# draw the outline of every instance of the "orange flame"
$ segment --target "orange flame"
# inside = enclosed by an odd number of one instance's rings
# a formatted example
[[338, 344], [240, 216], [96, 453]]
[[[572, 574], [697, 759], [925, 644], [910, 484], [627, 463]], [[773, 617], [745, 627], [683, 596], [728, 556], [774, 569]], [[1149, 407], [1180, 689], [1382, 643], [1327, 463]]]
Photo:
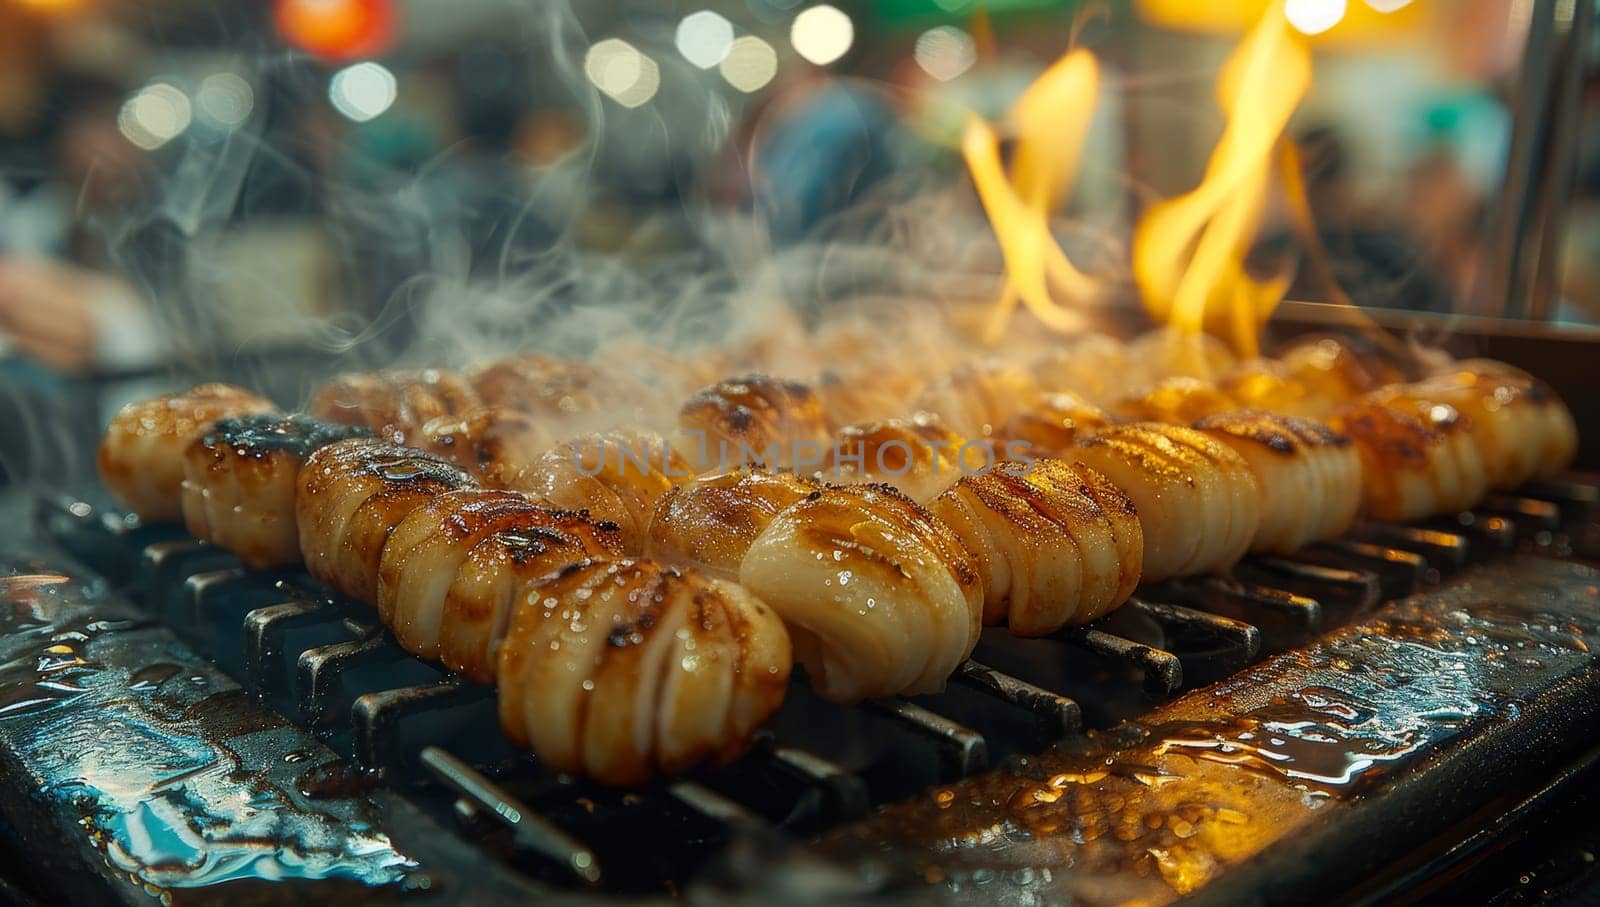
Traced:
[[1188, 334], [1206, 330], [1230, 335], [1241, 355], [1255, 355], [1259, 330], [1288, 289], [1288, 275], [1260, 281], [1246, 272], [1244, 262], [1263, 215], [1273, 166], [1276, 162], [1291, 193], [1299, 187], [1293, 152], [1277, 153], [1290, 117], [1311, 86], [1312, 64], [1308, 45], [1290, 26], [1277, 0], [1232, 53], [1218, 80], [1218, 102], [1228, 120], [1199, 185], [1187, 194], [1151, 206], [1134, 230], [1133, 274], [1152, 317]]
[[1019, 300], [1049, 327], [1067, 331], [1083, 327], [1081, 315], [1057, 301], [1056, 292], [1073, 301], [1093, 298], [1099, 286], [1072, 264], [1050, 231], [1049, 220], [1060, 198], [1075, 178], [1099, 89], [1099, 64], [1093, 55], [1082, 49], [1070, 51], [1048, 69], [1017, 99], [1007, 116], [1018, 138], [1009, 174], [1001, 161], [999, 137], [991, 126], [975, 116], [968, 120], [962, 140], [963, 155], [1002, 251], [1006, 267], [1006, 281], [992, 311], [986, 334], [991, 341], [998, 339]]

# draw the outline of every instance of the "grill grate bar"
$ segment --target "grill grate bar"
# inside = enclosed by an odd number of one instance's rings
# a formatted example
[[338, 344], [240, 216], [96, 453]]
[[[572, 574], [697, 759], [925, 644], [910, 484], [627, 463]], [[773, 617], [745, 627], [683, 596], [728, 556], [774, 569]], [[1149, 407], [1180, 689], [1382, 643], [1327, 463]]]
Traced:
[[952, 680], [966, 687], [998, 698], [1010, 704], [1027, 710], [1035, 716], [1046, 739], [1057, 739], [1077, 733], [1082, 729], [1082, 710], [1078, 703], [1071, 698], [1053, 693], [991, 667], [969, 659], [962, 664]]
[[1561, 510], [1555, 503], [1528, 497], [1496, 493], [1486, 496], [1481, 509], [1493, 514], [1502, 515], [1516, 524], [1519, 532], [1531, 536], [1541, 532], [1554, 532], [1562, 528]]
[[[244, 566], [232, 566], [189, 574], [184, 583], [185, 596], [174, 596], [171, 603], [175, 619], [171, 623], [178, 632], [192, 636], [204, 633], [208, 610], [227, 606], [234, 600], [237, 587], [246, 581], [249, 575]], [[182, 610], [186, 604], [191, 609], [187, 614]]]
[[1368, 571], [1325, 566], [1277, 557], [1260, 557], [1241, 564], [1236, 572], [1244, 576], [1252, 575], [1268, 580], [1269, 586], [1287, 583], [1290, 590], [1315, 590], [1317, 599], [1326, 606], [1341, 606], [1351, 609], [1361, 609], [1373, 606], [1383, 599], [1379, 575]]
[[191, 538], [178, 539], [155, 542], [144, 547], [142, 559], [146, 565], [156, 568], [160, 568], [171, 563], [173, 559], [187, 556], [208, 550], [211, 546]]
[[[346, 714], [347, 700], [364, 693], [377, 692], [425, 679], [438, 679], [442, 674], [398, 647], [379, 633], [373, 632], [354, 640], [307, 649], [300, 655], [297, 666], [298, 702], [300, 713], [307, 725], [316, 728], [328, 728]], [[362, 670], [382, 666], [385, 670], [365, 684], [366, 690], [355, 675]]]
[[520, 755], [497, 731], [497, 702], [491, 689], [451, 678], [363, 693], [350, 704], [353, 756], [366, 768], [409, 773], [419, 745], [450, 745], [455, 754], [475, 765], [488, 766], [517, 760]]
[[1058, 638], [1080, 645], [1098, 654], [1133, 664], [1142, 669], [1146, 690], [1161, 695], [1170, 695], [1183, 686], [1183, 671], [1180, 659], [1172, 653], [1091, 627], [1074, 627], [1058, 633]]
[[245, 637], [244, 679], [247, 687], [259, 694], [270, 695], [288, 692], [290, 678], [286, 670], [286, 638], [289, 631], [324, 624], [336, 624], [339, 618], [325, 605], [296, 600], [257, 608], [246, 615], [244, 623]]
[[1406, 596], [1414, 592], [1430, 579], [1437, 581], [1437, 575], [1430, 576], [1430, 567], [1425, 557], [1414, 552], [1368, 542], [1340, 539], [1313, 545], [1294, 554], [1289, 559], [1327, 566], [1342, 567], [1351, 566], [1377, 574], [1386, 599]]
[[1432, 524], [1442, 531], [1460, 534], [1468, 539], [1470, 558], [1475, 561], [1486, 561], [1514, 550], [1518, 536], [1518, 528], [1513, 520], [1488, 512], [1468, 511], [1452, 519], [1436, 521]]
[[668, 785], [667, 791], [674, 799], [701, 815], [721, 825], [732, 826], [759, 827], [767, 824], [761, 817], [741, 804], [695, 781], [678, 781]]
[[955, 780], [969, 776], [986, 768], [988, 761], [987, 743], [980, 733], [918, 705], [902, 699], [886, 699], [868, 700], [862, 703], [863, 708], [898, 719], [936, 743], [941, 772], [944, 780]]
[[[135, 572], [143, 549], [149, 544], [164, 538], [186, 537], [181, 526], [164, 526], [154, 532], [143, 529], [136, 516], [109, 511], [99, 512], [90, 504], [65, 495], [42, 495], [35, 500], [33, 517], [35, 524], [44, 530], [44, 534], [58, 542], [67, 552], [89, 564], [114, 584], [121, 585]], [[136, 533], [143, 536], [142, 540], [134, 539]]]
[[514, 845], [518, 850], [541, 855], [568, 869], [582, 881], [595, 885], [601, 878], [601, 868], [593, 852], [568, 834], [532, 811], [497, 785], [448, 752], [436, 746], [428, 746], [421, 752], [420, 761], [433, 775], [478, 811], [494, 817], [512, 831]]
[[1178, 627], [1194, 629], [1213, 634], [1233, 642], [1247, 659], [1252, 658], [1259, 652], [1259, 632], [1257, 628], [1246, 622], [1182, 606], [1140, 598], [1131, 598], [1126, 604], [1135, 611], [1151, 617], [1166, 627]]
[[[1134, 598], [1125, 603], [1127, 607], [1154, 620], [1162, 627], [1166, 640], [1166, 648], [1206, 676], [1231, 674], [1255, 660], [1261, 652], [1261, 632], [1256, 626], [1245, 621], [1169, 603]], [[1195, 671], [1188, 671], [1190, 683], [1196, 680]]]
[[1246, 621], [1273, 633], [1308, 634], [1320, 628], [1324, 621], [1323, 607], [1318, 600], [1289, 590], [1217, 576], [1200, 577], [1170, 580], [1159, 587], [1164, 594], [1236, 619]]
[[174, 628], [209, 652], [217, 665], [232, 676], [241, 677], [247, 674], [247, 616], [259, 607], [283, 602], [286, 597], [284, 590], [267, 575], [251, 572], [240, 566], [193, 574], [185, 582], [186, 596], [172, 596], [178, 612]]
[[1571, 522], [1585, 520], [1600, 504], [1600, 485], [1578, 479], [1553, 479], [1529, 484], [1520, 489], [1520, 493], [1528, 497], [1555, 503], [1561, 510], [1564, 519]]
[[825, 791], [835, 815], [842, 822], [865, 815], [870, 809], [870, 798], [865, 784], [860, 778], [834, 763], [807, 751], [778, 745], [768, 754], [780, 769], [805, 780], [810, 786]]
[[238, 566], [239, 562], [232, 554], [208, 544], [189, 539], [151, 543], [143, 549], [139, 560], [143, 569], [139, 571], [141, 578], [148, 582], [148, 589], [158, 593], [147, 600], [146, 607], [165, 622], [181, 632], [187, 631], [187, 621], [180, 609], [189, 602], [189, 596], [171, 594], [181, 589], [189, 576], [223, 568]]
[[1353, 533], [1357, 538], [1414, 552], [1424, 557], [1431, 566], [1444, 574], [1457, 570], [1467, 563], [1470, 547], [1469, 539], [1458, 533], [1396, 524], [1362, 522], [1356, 526]]
[[185, 582], [185, 588], [190, 594], [192, 604], [197, 608], [203, 607], [211, 597], [226, 591], [226, 587], [245, 579], [250, 574], [244, 567], [238, 566], [206, 571], [190, 574]]

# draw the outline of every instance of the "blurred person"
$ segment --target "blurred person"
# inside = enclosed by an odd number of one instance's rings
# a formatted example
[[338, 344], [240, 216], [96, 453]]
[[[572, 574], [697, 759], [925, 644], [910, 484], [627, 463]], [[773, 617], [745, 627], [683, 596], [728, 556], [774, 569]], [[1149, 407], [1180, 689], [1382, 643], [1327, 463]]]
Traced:
[[752, 193], [755, 207], [764, 218], [773, 244], [786, 245], [801, 241], [831, 217], [849, 209], [877, 184], [895, 172], [895, 147], [900, 124], [897, 110], [878, 92], [857, 83], [835, 78], [822, 69], [809, 69], [781, 85], [760, 112], [761, 126], [752, 143], [753, 182]]
[[116, 120], [123, 92], [113, 83], [90, 77], [73, 76], [58, 80], [53, 90], [43, 131], [34, 144], [47, 148], [45, 167], [5, 166], [0, 178], [0, 356], [25, 360], [23, 365], [13, 364], [3, 375], [12, 380], [46, 380], [30, 372], [29, 363], [67, 372], [148, 364], [160, 352], [160, 340], [146, 306], [127, 282], [111, 272], [107, 252], [92, 228], [97, 220], [128, 208], [141, 194], [148, 158], [121, 134]]
[[0, 144], [0, 418], [11, 429], [0, 433], [0, 486], [22, 479], [41, 484], [78, 483], [89, 471], [90, 440], [101, 426], [100, 398], [93, 386], [75, 378], [90, 371], [148, 365], [160, 356], [163, 344], [149, 310], [132, 286], [110, 270], [108, 256], [95, 231], [97, 220], [127, 209], [141, 195], [147, 158], [121, 135], [116, 120], [123, 92], [116, 84], [93, 77], [56, 78], [25, 134]]
[[1348, 145], [1339, 128], [1331, 123], [1323, 123], [1306, 128], [1295, 140], [1304, 177], [1307, 201], [1319, 226], [1345, 226], [1364, 219], [1363, 212], [1358, 210], [1358, 195], [1350, 173], [1350, 157]]
[[1424, 155], [1414, 164], [1409, 173], [1403, 210], [1405, 223], [1426, 249], [1426, 268], [1444, 279], [1456, 304], [1444, 307], [1441, 311], [1460, 311], [1462, 302], [1468, 300], [1478, 273], [1487, 218], [1487, 202], [1456, 156], [1443, 149]]
[[[1308, 244], [1297, 227], [1282, 225], [1268, 228], [1252, 252], [1251, 265], [1266, 274], [1286, 260], [1298, 261], [1290, 298], [1333, 300], [1341, 296], [1360, 306], [1443, 312], [1452, 310], [1458, 294], [1451, 276], [1433, 266], [1442, 233], [1422, 227], [1403, 210], [1389, 210], [1362, 199], [1351, 173], [1349, 144], [1341, 127], [1329, 122], [1308, 127], [1296, 136], [1307, 203], [1317, 236]], [[1454, 223], [1454, 210], [1446, 216]]]

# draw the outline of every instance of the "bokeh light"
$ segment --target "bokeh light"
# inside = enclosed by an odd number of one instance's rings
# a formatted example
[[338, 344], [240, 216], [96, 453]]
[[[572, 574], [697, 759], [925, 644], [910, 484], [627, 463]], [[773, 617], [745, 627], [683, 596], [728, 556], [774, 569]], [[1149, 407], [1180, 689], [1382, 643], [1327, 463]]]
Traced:
[[235, 73], [223, 71], [207, 76], [201, 83], [195, 97], [195, 105], [201, 114], [215, 124], [231, 128], [242, 124], [250, 117], [254, 102], [253, 91], [248, 81]]
[[1287, 0], [1284, 10], [1285, 16], [1293, 27], [1307, 35], [1316, 35], [1331, 29], [1343, 19], [1347, 9], [1347, 0]]
[[824, 66], [839, 60], [848, 52], [854, 41], [854, 25], [849, 16], [838, 8], [828, 5], [820, 5], [806, 9], [797, 16], [792, 26], [790, 36], [792, 45], [800, 56], [813, 64]]
[[733, 44], [734, 34], [732, 23], [720, 14], [707, 9], [687, 15], [679, 24], [675, 38], [676, 47], [686, 60], [702, 69], [713, 69], [725, 59]]
[[778, 62], [776, 50], [767, 42], [758, 37], [747, 35], [736, 39], [719, 68], [723, 78], [733, 87], [742, 92], [753, 93], [768, 85], [777, 74]]
[[952, 26], [941, 26], [929, 30], [920, 35], [914, 45], [913, 56], [918, 65], [930, 76], [940, 81], [948, 81], [962, 75], [975, 64], [977, 58], [975, 41], [971, 34]]
[[329, 100], [337, 111], [354, 122], [367, 122], [382, 114], [391, 107], [398, 95], [398, 84], [395, 75], [381, 64], [369, 61], [352, 65], [335, 73], [329, 84]]
[[600, 91], [624, 107], [636, 108], [653, 98], [660, 86], [659, 66], [653, 59], [622, 39], [610, 38], [599, 42], [592, 46], [586, 56], [584, 68], [589, 81]]
[[192, 113], [189, 98], [177, 86], [164, 82], [157, 82], [146, 86], [130, 96], [119, 111], [118, 120], [119, 131], [133, 144], [145, 150], [155, 150], [183, 133], [191, 123]]
[[393, 0], [275, 0], [274, 19], [278, 30], [287, 42], [318, 56], [339, 61], [376, 55], [386, 49], [395, 38], [396, 22]]

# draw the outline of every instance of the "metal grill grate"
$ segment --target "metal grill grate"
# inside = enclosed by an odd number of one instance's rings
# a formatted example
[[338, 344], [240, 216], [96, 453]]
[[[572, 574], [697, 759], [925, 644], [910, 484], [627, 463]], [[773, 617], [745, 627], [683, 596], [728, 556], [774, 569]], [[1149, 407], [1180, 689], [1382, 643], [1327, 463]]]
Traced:
[[248, 572], [228, 553], [185, 537], [173, 527], [145, 527], [76, 502], [48, 502], [39, 517], [58, 540], [283, 714], [460, 828], [469, 839], [540, 880], [563, 885], [604, 884], [613, 890], [659, 890], [681, 884], [737, 833], [766, 828], [806, 837], [861, 816], [873, 808], [1054, 745], [1090, 727], [1110, 727], [1182, 691], [1235, 674], [1265, 655], [1294, 647], [1384, 601], [1410, 594], [1465, 567], [1523, 546], [1568, 556], [1572, 543], [1561, 527], [1593, 520], [1600, 488], [1567, 479], [1488, 499], [1482, 509], [1418, 527], [1363, 523], [1348, 537], [1289, 557], [1249, 558], [1229, 577], [1188, 578], [1142, 588], [1129, 604], [1094, 624], [1035, 640], [1016, 640], [1001, 630], [986, 631], [973, 660], [962, 666], [944, 693], [841, 707], [820, 701], [799, 684], [749, 756], [728, 767], [630, 794], [550, 775], [505, 742], [497, 727], [494, 693], [405, 654], [367, 606], [334, 598], [303, 574]]

